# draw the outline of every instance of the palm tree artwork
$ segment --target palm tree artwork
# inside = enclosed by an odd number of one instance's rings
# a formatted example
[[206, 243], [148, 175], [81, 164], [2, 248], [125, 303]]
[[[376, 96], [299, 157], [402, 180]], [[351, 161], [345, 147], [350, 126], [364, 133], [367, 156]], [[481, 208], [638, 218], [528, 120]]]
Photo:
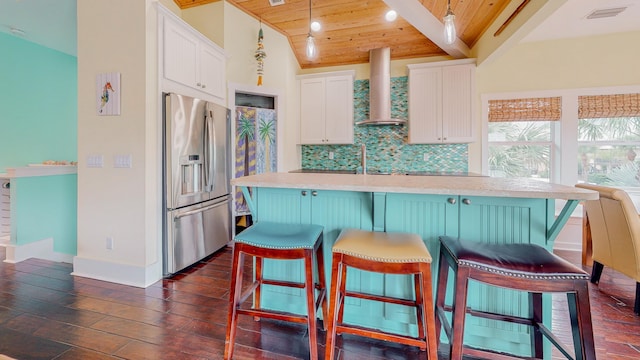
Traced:
[[[240, 177], [256, 174], [256, 147], [255, 136], [256, 130], [255, 117], [256, 109], [248, 107], [236, 107], [237, 122], [236, 131], [236, 144], [235, 177]], [[248, 213], [248, 207], [240, 188], [236, 188], [236, 213], [240, 214], [244, 213]]]
[[[276, 144], [277, 124], [275, 110], [243, 106], [236, 106], [236, 140], [235, 177], [239, 177], [269, 172], [275, 172], [277, 168]], [[236, 200], [236, 214], [248, 214], [249, 210], [243, 195], [241, 189], [237, 187], [235, 196]]]
[[268, 109], [256, 109], [256, 114], [258, 129], [258, 151], [256, 168], [257, 166], [257, 173], [272, 172], [276, 172], [276, 147], [275, 143], [276, 133], [275, 111]]

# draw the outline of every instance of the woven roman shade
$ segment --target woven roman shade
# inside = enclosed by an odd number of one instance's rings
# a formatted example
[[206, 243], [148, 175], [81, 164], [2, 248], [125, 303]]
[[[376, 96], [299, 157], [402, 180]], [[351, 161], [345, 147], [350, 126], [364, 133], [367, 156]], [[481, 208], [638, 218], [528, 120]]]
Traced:
[[640, 94], [633, 94], [598, 95], [594, 96], [579, 96], [579, 102], [578, 119], [604, 118], [631, 117], [640, 116]]
[[543, 98], [528, 98], [497, 100], [489, 100], [489, 107], [488, 122], [494, 122], [521, 121], [558, 121], [561, 117], [561, 97], [545, 97]]

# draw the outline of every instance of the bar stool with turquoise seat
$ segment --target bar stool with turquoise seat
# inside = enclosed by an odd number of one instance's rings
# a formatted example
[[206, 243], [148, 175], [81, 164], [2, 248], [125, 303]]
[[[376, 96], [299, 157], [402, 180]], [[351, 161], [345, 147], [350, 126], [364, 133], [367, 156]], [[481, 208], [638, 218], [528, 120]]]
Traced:
[[[238, 315], [248, 315], [258, 318], [268, 318], [298, 323], [306, 323], [308, 327], [310, 359], [314, 360], [318, 358], [317, 343], [317, 314], [318, 308], [322, 309], [323, 318], [327, 318], [326, 286], [322, 248], [323, 240], [323, 226], [308, 224], [289, 224], [265, 222], [257, 222], [235, 236], [232, 265], [231, 291], [226, 333], [224, 359], [232, 359], [236, 335]], [[302, 315], [262, 309], [260, 305], [261, 295], [261, 288], [262, 284], [305, 289], [306, 295], [307, 315]], [[304, 260], [304, 283], [264, 279], [262, 272], [264, 258], [279, 260], [292, 260], [299, 259]], [[255, 279], [250, 287], [242, 292], [244, 255], [255, 256]], [[250, 309], [241, 309], [240, 305], [254, 293], [254, 306]], [[314, 282], [314, 266], [313, 261], [314, 255], [316, 259], [318, 284]], [[314, 292], [319, 289], [317, 300]]]
[[[435, 328], [435, 316], [432, 290], [431, 267], [432, 258], [420, 235], [409, 233], [376, 232], [353, 229], [345, 229], [340, 234], [333, 247], [329, 316], [327, 321], [326, 360], [334, 360], [336, 335], [345, 333], [409, 345], [416, 346], [425, 351], [426, 359], [437, 360], [437, 344]], [[345, 299], [348, 297], [370, 300], [402, 305], [415, 308], [417, 319], [417, 337], [392, 333], [350, 324], [343, 322]], [[369, 271], [388, 274], [404, 274], [413, 276], [415, 293], [415, 299], [403, 299], [395, 297], [358, 292], [346, 289], [348, 267]]]

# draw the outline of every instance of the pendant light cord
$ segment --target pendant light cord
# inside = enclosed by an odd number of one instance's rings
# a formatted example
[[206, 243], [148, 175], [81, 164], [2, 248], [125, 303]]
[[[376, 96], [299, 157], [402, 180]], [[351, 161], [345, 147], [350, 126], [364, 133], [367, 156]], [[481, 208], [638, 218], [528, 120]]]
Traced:
[[312, 10], [312, 0], [309, 0], [309, 29], [308, 34], [310, 37], [311, 33], [311, 28]]

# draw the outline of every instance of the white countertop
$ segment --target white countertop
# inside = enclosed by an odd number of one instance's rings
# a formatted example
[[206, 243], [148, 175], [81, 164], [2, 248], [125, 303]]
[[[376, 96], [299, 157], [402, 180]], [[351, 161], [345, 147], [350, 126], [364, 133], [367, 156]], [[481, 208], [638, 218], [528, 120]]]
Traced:
[[531, 179], [517, 179], [482, 177], [444, 176], [425, 176], [350, 174], [305, 173], [265, 173], [232, 179], [231, 183], [236, 186], [329, 190], [428, 194], [534, 198], [547, 198], [571, 200], [591, 200], [598, 199], [598, 193], [596, 192], [564, 185], [554, 184]]
[[22, 177], [45, 176], [73, 174], [77, 173], [77, 165], [49, 165], [33, 164], [28, 166], [23, 167], [9, 168], [6, 169], [6, 173], [0, 173], [0, 178], [15, 178]]

